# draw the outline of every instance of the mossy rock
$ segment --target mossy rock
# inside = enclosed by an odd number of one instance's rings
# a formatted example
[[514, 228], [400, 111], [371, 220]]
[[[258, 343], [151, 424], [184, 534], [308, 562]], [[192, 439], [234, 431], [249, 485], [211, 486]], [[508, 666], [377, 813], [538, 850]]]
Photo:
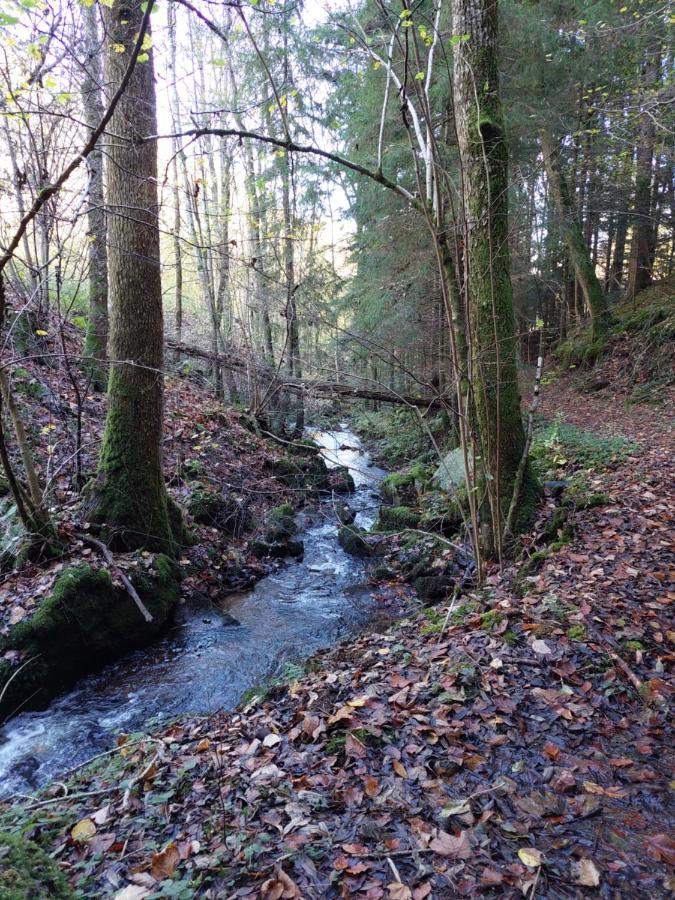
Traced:
[[420, 522], [420, 515], [417, 511], [405, 506], [388, 507], [390, 506], [381, 506], [378, 519], [373, 528], [375, 532], [385, 532], [393, 533], [410, 529], [418, 529]]
[[573, 537], [573, 529], [568, 520], [569, 513], [567, 507], [556, 507], [553, 511], [551, 516], [542, 534], [541, 540], [545, 543], [556, 542], [562, 544], [569, 543]]
[[250, 516], [245, 503], [234, 497], [215, 492], [198, 489], [191, 494], [187, 506], [189, 512], [195, 521], [201, 524], [216, 528], [236, 538], [250, 526]]
[[345, 502], [336, 502], [334, 506], [335, 512], [338, 519], [342, 525], [350, 525], [356, 520], [356, 512]]
[[370, 544], [367, 539], [368, 533], [357, 527], [351, 525], [341, 527], [338, 532], [338, 540], [343, 549], [348, 553], [357, 556], [367, 557], [372, 555], [372, 549]]
[[451, 537], [457, 534], [463, 524], [462, 499], [459, 494], [451, 497], [444, 492], [435, 491], [425, 495], [422, 499], [422, 511], [419, 523], [419, 528], [424, 531], [435, 533], [447, 537]]
[[417, 493], [415, 485], [415, 477], [412, 471], [400, 473], [392, 473], [383, 479], [380, 486], [380, 492], [383, 502], [396, 506], [408, 503], [414, 503], [417, 497]]
[[304, 545], [302, 541], [293, 540], [275, 541], [252, 540], [248, 545], [249, 551], [256, 557], [260, 559], [279, 559], [287, 557], [299, 558], [304, 555]]
[[274, 508], [267, 514], [266, 519], [265, 541], [268, 543], [283, 542], [289, 539], [296, 529], [293, 509], [290, 504], [284, 504]]
[[293, 457], [289, 456], [268, 462], [267, 466], [284, 485], [295, 491], [320, 492], [329, 492], [331, 488], [330, 473], [321, 455], [314, 455], [310, 457]]
[[[153, 618], [152, 622], [147, 622], [125, 588], [116, 586], [107, 570], [82, 565], [68, 569], [58, 578], [51, 596], [44, 600], [34, 615], [15, 626], [0, 642], [0, 651], [11, 649], [21, 651], [23, 660], [33, 660], [14, 677], [0, 705], [0, 714], [10, 714], [18, 705], [39, 708], [60, 691], [72, 686], [77, 679], [98, 669], [132, 650], [146, 645], [160, 633], [170, 619], [179, 594], [175, 565], [168, 557], [160, 554], [153, 561], [151, 570], [141, 568], [130, 576], [139, 595]], [[7, 663], [0, 663], [0, 684], [5, 684], [17, 668]]]
[[545, 549], [534, 552], [519, 569], [517, 575], [517, 579], [522, 579], [535, 574], [541, 569], [545, 561], [549, 555], [549, 551]]
[[70, 900], [76, 896], [69, 886], [65, 876], [44, 850], [34, 843], [16, 835], [0, 832], [0, 900], [40, 900], [45, 897], [54, 900]]
[[412, 585], [416, 591], [420, 599], [425, 603], [433, 603], [442, 600], [446, 598], [450, 589], [454, 586], [454, 581], [447, 572], [436, 575], [418, 577], [413, 580]]
[[354, 479], [346, 466], [339, 466], [329, 470], [330, 483], [332, 492], [339, 494], [349, 494], [354, 493], [356, 489]]

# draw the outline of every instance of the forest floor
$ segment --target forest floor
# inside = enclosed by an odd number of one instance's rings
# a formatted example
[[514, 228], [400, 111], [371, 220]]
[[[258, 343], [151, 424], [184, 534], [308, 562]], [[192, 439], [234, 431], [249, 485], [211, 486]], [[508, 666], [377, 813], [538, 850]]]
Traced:
[[[598, 394], [581, 396], [565, 377], [545, 387], [542, 411], [594, 432], [624, 435], [634, 442], [609, 466], [590, 473], [589, 490], [608, 495], [603, 505], [572, 512], [572, 541], [544, 555], [525, 577], [493, 571], [484, 589], [465, 595], [455, 607], [427, 608], [379, 633], [370, 633], [312, 658], [298, 681], [276, 686], [239, 712], [181, 720], [152, 735], [121, 736], [116, 749], [64, 785], [56, 785], [21, 803], [0, 808], [0, 828], [20, 831], [50, 852], [82, 896], [138, 900], [145, 897], [386, 898], [393, 900], [488, 896], [665, 898], [673, 890], [673, 740], [668, 715], [675, 629], [671, 618], [675, 481], [672, 425], [659, 407], [625, 407], [622, 400]], [[554, 502], [549, 499], [530, 541], [533, 554]]]
[[[172, 497], [186, 509], [194, 492], [232, 497], [239, 505], [248, 525], [223, 528], [221, 523], [188, 519], [194, 542], [184, 550], [181, 561], [185, 574], [182, 586], [183, 599], [215, 598], [247, 588], [281, 563], [277, 560], [261, 560], [249, 552], [247, 538], [263, 528], [268, 511], [285, 503], [298, 504], [304, 495], [281, 482], [273, 471], [274, 461], [285, 456], [285, 447], [253, 432], [248, 417], [241, 411], [225, 408], [197, 378], [175, 375], [166, 380], [164, 462], [167, 484]], [[80, 510], [82, 495], [73, 475], [78, 396], [64, 373], [32, 361], [14, 374], [14, 387], [26, 420], [41, 477], [50, 483], [53, 516], [67, 541], [65, 554], [53, 559], [0, 573], [3, 589], [0, 593], [0, 637], [33, 613], [67, 567], [85, 563], [95, 567], [107, 567], [106, 561], [80, 536], [90, 529]], [[75, 371], [85, 401], [82, 417], [82, 484], [95, 477], [106, 412], [106, 395], [84, 391], [84, 376]], [[132, 574], [136, 566], [152, 566], [153, 554], [115, 554], [115, 566]]]

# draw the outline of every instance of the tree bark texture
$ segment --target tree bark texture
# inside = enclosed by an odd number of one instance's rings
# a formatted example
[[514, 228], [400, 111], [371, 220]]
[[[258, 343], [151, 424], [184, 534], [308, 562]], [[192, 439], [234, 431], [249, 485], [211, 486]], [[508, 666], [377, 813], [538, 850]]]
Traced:
[[[497, 57], [497, 0], [453, 0], [453, 35], [469, 36], [454, 48], [453, 97], [463, 184], [464, 208], [467, 226], [468, 312], [471, 379], [475, 411], [476, 450], [484, 473], [480, 486], [483, 495], [479, 510], [488, 555], [499, 553], [501, 537], [525, 443], [517, 378], [517, 325], [513, 307], [508, 236], [508, 151], [500, 99]], [[538, 494], [538, 482], [526, 464], [515, 528], [522, 527], [532, 514], [534, 501]]]
[[[84, 351], [86, 359], [85, 365], [91, 377], [94, 390], [104, 390], [107, 382], [107, 372], [106, 367], [108, 331], [108, 295], [106, 229], [104, 202], [103, 150], [100, 141], [87, 159], [89, 181], [87, 191], [87, 216], [89, 309]], [[98, 33], [97, 20], [99, 7], [83, 5], [82, 10], [85, 28], [86, 56], [85, 74], [82, 86], [83, 106], [87, 128], [94, 130], [103, 117], [102, 89], [102, 68], [100, 62], [101, 43]]]
[[[107, 170], [109, 294], [111, 305], [109, 405], [102, 446], [92, 519], [105, 525], [114, 537], [115, 545], [128, 548], [143, 547], [171, 552], [176, 549], [169, 518], [178, 532], [181, 520], [168, 499], [162, 473], [163, 389], [163, 329], [157, 193], [157, 150], [155, 142], [134, 143], [140, 136], [156, 133], [156, 110], [152, 53], [149, 49], [145, 61], [139, 61], [111, 120]], [[143, 18], [140, 1], [104, 8], [107, 42], [106, 79], [112, 90], [120, 83]]]

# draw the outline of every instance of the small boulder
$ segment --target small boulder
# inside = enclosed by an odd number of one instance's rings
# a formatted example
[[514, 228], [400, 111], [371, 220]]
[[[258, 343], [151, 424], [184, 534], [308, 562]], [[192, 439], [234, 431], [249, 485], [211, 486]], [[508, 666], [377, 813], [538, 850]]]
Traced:
[[330, 470], [329, 469], [331, 491], [338, 494], [355, 493], [355, 483], [353, 477], [346, 466], [339, 466]]
[[392, 533], [406, 530], [418, 528], [420, 520], [420, 514], [411, 508], [404, 506], [388, 507], [390, 506], [381, 506], [378, 519], [374, 526], [373, 530], [377, 532], [388, 532]]
[[464, 455], [461, 448], [457, 448], [447, 453], [434, 473], [432, 480], [433, 484], [440, 489], [452, 494], [456, 493], [466, 482], [466, 474], [464, 464]]
[[352, 525], [348, 525], [340, 528], [338, 534], [338, 540], [340, 544], [347, 553], [358, 556], [366, 557], [371, 555], [372, 549], [367, 539], [368, 533]]
[[337, 502], [334, 506], [335, 512], [338, 519], [342, 525], [351, 525], [354, 521], [356, 517], [356, 513], [346, 502]]
[[191, 494], [187, 505], [188, 511], [196, 522], [219, 529], [232, 536], [237, 537], [250, 526], [250, 516], [246, 504], [241, 500], [230, 495], [225, 495], [219, 492], [197, 489]]

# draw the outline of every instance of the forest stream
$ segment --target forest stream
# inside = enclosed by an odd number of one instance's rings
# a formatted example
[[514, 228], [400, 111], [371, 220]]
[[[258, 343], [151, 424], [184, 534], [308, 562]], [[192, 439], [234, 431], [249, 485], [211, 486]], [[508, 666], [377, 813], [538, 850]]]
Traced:
[[[83, 679], [69, 692], [54, 700], [45, 711], [18, 714], [0, 730], [0, 797], [29, 792], [48, 781], [59, 777], [113, 745], [115, 733], [139, 731], [149, 719], [159, 722], [183, 713], [207, 714], [236, 706], [246, 689], [283, 672], [287, 665], [358, 631], [379, 613], [370, 593], [364, 561], [347, 554], [337, 542], [337, 520], [328, 500], [311, 513], [301, 513], [297, 519], [305, 550], [304, 559], [290, 562], [263, 579], [251, 590], [226, 599], [224, 608], [240, 624], [226, 625], [220, 608], [196, 608], [186, 604], [179, 609], [174, 626], [163, 639], [110, 665], [98, 674]], [[378, 485], [386, 473], [373, 465], [356, 436], [342, 425], [339, 431], [314, 433], [328, 466], [347, 465], [355, 481], [356, 493], [347, 499], [357, 514], [356, 525], [370, 527], [378, 514]]]

